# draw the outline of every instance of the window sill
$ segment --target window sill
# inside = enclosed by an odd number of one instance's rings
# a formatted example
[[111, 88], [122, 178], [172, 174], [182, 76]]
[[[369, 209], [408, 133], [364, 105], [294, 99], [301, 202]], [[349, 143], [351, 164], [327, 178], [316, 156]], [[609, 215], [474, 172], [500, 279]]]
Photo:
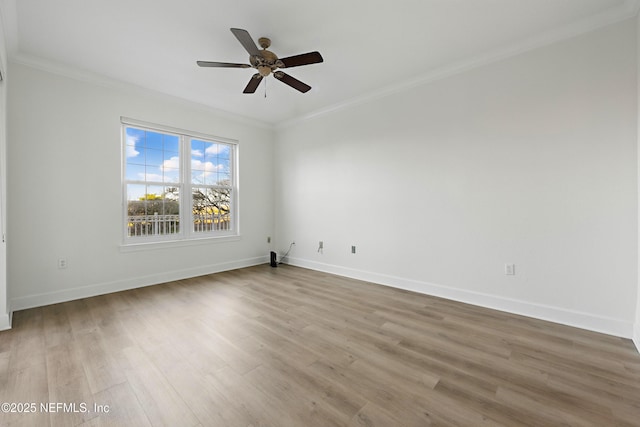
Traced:
[[119, 246], [120, 252], [132, 252], [153, 250], [174, 248], [183, 247], [195, 246], [207, 244], [214, 244], [238, 241], [242, 240], [242, 236], [237, 235], [231, 236], [206, 237], [202, 238], [188, 239], [165, 241], [148, 241], [137, 243], [124, 243]]

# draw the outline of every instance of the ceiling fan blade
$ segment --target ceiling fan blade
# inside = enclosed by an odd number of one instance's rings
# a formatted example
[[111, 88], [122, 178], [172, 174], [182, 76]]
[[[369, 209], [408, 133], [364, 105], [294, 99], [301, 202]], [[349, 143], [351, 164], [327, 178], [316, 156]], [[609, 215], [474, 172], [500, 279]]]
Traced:
[[307, 53], [288, 57], [280, 60], [284, 65], [287, 68], [323, 62], [323, 59], [320, 53], [316, 51]]
[[231, 31], [242, 45], [245, 49], [250, 55], [255, 56], [260, 54], [259, 50], [254, 41], [246, 30], [243, 29], [231, 28]]
[[201, 67], [210, 67], [233, 68], [251, 68], [251, 65], [247, 64], [231, 63], [218, 62], [202, 61], [197, 61], [197, 65]]
[[255, 73], [257, 74], [254, 74], [242, 93], [244, 93], [248, 94], [255, 93], [257, 89], [263, 78], [259, 73]]
[[284, 83], [301, 92], [305, 93], [311, 89], [311, 87], [304, 83], [285, 73], [281, 71], [276, 71], [278, 72], [274, 72], [274, 77], [278, 79]]

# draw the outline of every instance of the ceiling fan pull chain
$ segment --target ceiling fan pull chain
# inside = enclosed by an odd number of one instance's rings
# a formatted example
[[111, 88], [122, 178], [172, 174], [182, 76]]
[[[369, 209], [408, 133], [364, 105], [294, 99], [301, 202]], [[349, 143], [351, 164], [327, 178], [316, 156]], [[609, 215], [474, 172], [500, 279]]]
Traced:
[[264, 98], [266, 99], [267, 97], [267, 80], [269, 79], [264, 79], [265, 83], [264, 87], [265, 86]]

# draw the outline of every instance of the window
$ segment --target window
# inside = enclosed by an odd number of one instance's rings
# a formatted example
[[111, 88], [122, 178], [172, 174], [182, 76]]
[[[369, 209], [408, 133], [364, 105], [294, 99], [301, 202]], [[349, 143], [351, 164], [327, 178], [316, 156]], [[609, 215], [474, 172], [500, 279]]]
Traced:
[[147, 124], [123, 118], [123, 181], [125, 206], [124, 227], [125, 244], [237, 235], [237, 192], [235, 170], [237, 154], [237, 144], [233, 141], [161, 126]]

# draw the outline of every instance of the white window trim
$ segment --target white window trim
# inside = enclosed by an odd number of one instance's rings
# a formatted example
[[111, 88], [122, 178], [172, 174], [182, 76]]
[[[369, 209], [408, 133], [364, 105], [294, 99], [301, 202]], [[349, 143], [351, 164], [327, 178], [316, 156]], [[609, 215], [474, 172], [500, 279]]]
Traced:
[[205, 237], [200, 238], [157, 241], [148, 241], [137, 243], [128, 243], [120, 246], [120, 251], [121, 253], [153, 250], [195, 246], [206, 244], [216, 244], [221, 243], [234, 242], [242, 240], [242, 236], [238, 235], [233, 235], [231, 236]]
[[[189, 246], [213, 242], [217, 243], [240, 240], [239, 208], [238, 161], [239, 144], [236, 140], [183, 129], [134, 119], [121, 116], [121, 153], [122, 215], [121, 221], [122, 229], [122, 251], [130, 251], [171, 247]], [[180, 224], [188, 224], [180, 229], [178, 233], [165, 235], [128, 237], [127, 232], [128, 212], [126, 169], [126, 130], [127, 126], [176, 135], [180, 140], [179, 144], [181, 165], [180, 174]], [[232, 177], [233, 184], [231, 194], [231, 230], [227, 231], [203, 232], [194, 232], [191, 214], [192, 210], [191, 179], [191, 161], [190, 144], [192, 139], [196, 139], [227, 144], [233, 147], [231, 151]]]

